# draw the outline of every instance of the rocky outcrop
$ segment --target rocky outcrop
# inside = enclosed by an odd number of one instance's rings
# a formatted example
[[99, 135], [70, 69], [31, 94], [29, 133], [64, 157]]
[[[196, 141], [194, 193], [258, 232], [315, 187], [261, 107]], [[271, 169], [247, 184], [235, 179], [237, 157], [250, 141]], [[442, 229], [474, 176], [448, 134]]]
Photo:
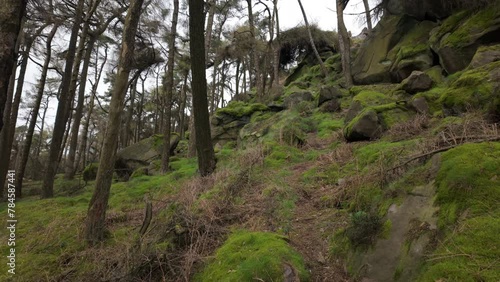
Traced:
[[470, 68], [477, 68], [488, 64], [493, 62], [500, 61], [500, 44], [496, 44], [498, 45], [487, 46], [483, 46], [479, 47], [474, 56], [470, 64], [469, 65]]
[[432, 31], [430, 41], [432, 49], [439, 55], [440, 63], [447, 73], [451, 74], [464, 69], [470, 64], [479, 46], [492, 44], [500, 42], [500, 2], [472, 15], [467, 11], [455, 14], [446, 19], [441, 25]]
[[[134, 144], [119, 151], [116, 156], [115, 167], [116, 172], [121, 178], [126, 180], [134, 171], [141, 167], [147, 167], [155, 160], [160, 159], [163, 145], [163, 135], [154, 135], [154, 136], [144, 139]], [[173, 154], [176, 147], [180, 140], [180, 137], [175, 133], [171, 135], [170, 144], [170, 153]]]
[[431, 78], [426, 74], [423, 72], [418, 71], [414, 71], [409, 77], [404, 80], [401, 84], [402, 89], [406, 91], [407, 93], [412, 94], [416, 94], [416, 93], [428, 90], [432, 87], [433, 82]]
[[226, 108], [222, 108], [216, 111], [215, 115], [211, 119], [211, 135], [214, 144], [224, 145], [225, 143], [238, 140], [239, 131], [247, 124], [250, 122], [252, 115], [256, 112], [270, 110], [267, 106], [257, 103], [246, 103], [233, 101]]

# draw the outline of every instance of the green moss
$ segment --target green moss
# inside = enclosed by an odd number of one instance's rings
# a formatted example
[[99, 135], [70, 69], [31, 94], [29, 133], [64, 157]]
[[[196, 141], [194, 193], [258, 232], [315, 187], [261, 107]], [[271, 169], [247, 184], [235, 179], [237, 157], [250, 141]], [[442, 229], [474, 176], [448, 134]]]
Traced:
[[388, 220], [386, 220], [382, 226], [381, 233], [380, 232], [380, 237], [384, 239], [388, 239], [389, 238], [392, 227], [392, 222], [389, 218]]
[[491, 26], [494, 21], [500, 17], [500, 5], [497, 3], [476, 13], [470, 17], [448, 36], [443, 40], [442, 44], [445, 45], [457, 47], [461, 47], [468, 46], [473, 39], [471, 39], [471, 35], [477, 34], [486, 30]]
[[237, 117], [250, 116], [255, 112], [260, 111], [264, 111], [268, 110], [267, 106], [264, 105], [259, 103], [253, 103], [249, 104], [244, 102], [238, 101], [231, 101], [226, 107], [218, 109], [216, 112], [216, 116], [218, 114], [226, 114], [228, 115]]
[[430, 40], [431, 44], [438, 44], [442, 37], [447, 33], [451, 32], [457, 28], [464, 18], [466, 18], [469, 14], [470, 16], [470, 11], [465, 10], [457, 13], [455, 13], [444, 20], [440, 26], [432, 30], [430, 34]]
[[88, 165], [87, 165], [83, 171], [82, 176], [84, 181], [91, 181], [96, 179], [98, 167], [98, 163], [92, 163]]
[[441, 279], [448, 281], [499, 281], [500, 275], [496, 266], [498, 261], [498, 249], [491, 246], [500, 246], [500, 238], [498, 234], [500, 227], [498, 219], [500, 212], [500, 179], [498, 174], [500, 170], [500, 143], [482, 143], [478, 144], [466, 144], [443, 153], [442, 158], [442, 164], [436, 179], [437, 192], [436, 197], [436, 204], [440, 206], [438, 225], [445, 238], [441, 239], [437, 249], [430, 257], [432, 261], [427, 262], [425, 266], [419, 281], [433, 281]]
[[302, 259], [299, 254], [290, 247], [286, 242], [284, 237], [272, 233], [239, 231], [235, 231], [227, 240], [222, 247], [217, 250], [215, 257], [204, 269], [200, 274], [195, 277], [195, 281], [252, 281], [256, 280], [263, 281], [282, 281], [286, 264], [294, 268], [301, 281], [309, 281], [309, 274], [306, 270]]
[[140, 177], [142, 176], [146, 176], [148, 175], [148, 171], [147, 167], [143, 167], [136, 169], [132, 174], [130, 177], [131, 179], [134, 178]]
[[353, 98], [353, 101], [359, 101], [363, 107], [370, 106], [374, 106], [387, 104], [393, 102], [393, 100], [386, 95], [382, 93], [374, 91], [367, 90], [363, 90]]
[[497, 94], [494, 90], [490, 76], [490, 70], [496, 68], [500, 68], [500, 62], [495, 62], [485, 66], [460, 73], [452, 83], [450, 87], [443, 92], [439, 100], [445, 107], [454, 111], [455, 112], [462, 112], [468, 109], [481, 109], [489, 111], [494, 110], [500, 106], [500, 102]]
[[432, 22], [428, 21], [424, 21], [419, 23], [407, 33], [393, 49], [389, 52], [388, 57], [395, 57], [397, 62], [401, 61], [405, 59], [413, 57], [416, 55], [430, 51], [429, 50], [429, 45], [428, 43], [429, 33], [436, 25]]

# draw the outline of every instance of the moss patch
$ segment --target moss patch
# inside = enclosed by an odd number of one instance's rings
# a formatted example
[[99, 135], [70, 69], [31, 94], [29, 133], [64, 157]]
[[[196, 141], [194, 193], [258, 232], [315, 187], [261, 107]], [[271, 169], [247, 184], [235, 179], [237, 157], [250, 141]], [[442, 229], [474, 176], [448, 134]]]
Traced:
[[226, 107], [218, 109], [216, 112], [216, 115], [224, 114], [236, 117], [250, 116], [255, 112], [260, 111], [264, 111], [268, 110], [267, 106], [264, 105], [259, 103], [247, 103], [239, 101], [231, 101]]
[[436, 180], [437, 190], [436, 203], [440, 206], [438, 226], [444, 235], [442, 242], [430, 257], [430, 261], [426, 264], [420, 281], [435, 281], [440, 279], [448, 281], [499, 281], [500, 275], [498, 268], [498, 246], [500, 246], [500, 238], [498, 234], [500, 227], [498, 219], [500, 212], [500, 174], [500, 143], [483, 143], [479, 144], [465, 144], [442, 154], [442, 164]]
[[215, 257], [195, 279], [195, 281], [282, 281], [286, 263], [296, 271], [301, 281], [308, 281], [309, 275], [305, 268], [303, 261], [299, 254], [288, 245], [284, 237], [271, 233], [241, 231], [237, 231], [232, 234], [221, 248], [216, 252]]

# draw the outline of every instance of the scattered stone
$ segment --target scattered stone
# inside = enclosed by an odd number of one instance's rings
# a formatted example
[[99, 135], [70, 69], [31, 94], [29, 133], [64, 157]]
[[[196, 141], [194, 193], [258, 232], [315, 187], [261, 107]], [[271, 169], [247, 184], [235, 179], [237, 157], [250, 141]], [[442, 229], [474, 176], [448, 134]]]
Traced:
[[335, 99], [334, 100], [330, 100], [324, 103], [320, 106], [320, 111], [323, 112], [328, 113], [339, 112], [341, 109], [341, 105], [339, 100]]
[[425, 98], [423, 97], [419, 97], [411, 101], [411, 105], [415, 110], [417, 113], [424, 114], [429, 114], [429, 107], [427, 102]]
[[426, 74], [424, 72], [418, 71], [413, 71], [409, 77], [402, 82], [402, 89], [409, 93], [409, 94], [413, 94], [424, 91], [429, 90], [432, 86], [433, 82], [431, 78]]
[[318, 101], [318, 107], [322, 105], [324, 103], [328, 101], [340, 98], [343, 96], [342, 92], [337, 87], [333, 86], [329, 87], [322, 87], [320, 90]]
[[292, 108], [297, 105], [301, 102], [306, 101], [308, 102], [313, 100], [314, 99], [312, 94], [308, 91], [305, 91], [301, 92], [296, 92], [291, 94], [284, 99], [284, 102], [285, 108], [289, 109]]

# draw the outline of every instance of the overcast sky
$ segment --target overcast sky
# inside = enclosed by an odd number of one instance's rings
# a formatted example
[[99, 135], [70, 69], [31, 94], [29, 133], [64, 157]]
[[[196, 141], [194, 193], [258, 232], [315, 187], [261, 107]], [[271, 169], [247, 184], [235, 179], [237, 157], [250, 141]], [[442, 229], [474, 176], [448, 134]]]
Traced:
[[[315, 23], [324, 30], [337, 30], [336, 4], [336, 0], [301, 0], [308, 18], [309, 23]], [[304, 24], [300, 8], [297, 0], [278, 0], [279, 12], [280, 28], [285, 29]], [[366, 26], [364, 14], [362, 17], [349, 15], [355, 13], [360, 13], [364, 11], [363, 0], [351, 0], [344, 12], [345, 14], [344, 18], [347, 29], [352, 32], [353, 37], [358, 34]], [[376, 0], [369, 0], [371, 9], [375, 4]]]

